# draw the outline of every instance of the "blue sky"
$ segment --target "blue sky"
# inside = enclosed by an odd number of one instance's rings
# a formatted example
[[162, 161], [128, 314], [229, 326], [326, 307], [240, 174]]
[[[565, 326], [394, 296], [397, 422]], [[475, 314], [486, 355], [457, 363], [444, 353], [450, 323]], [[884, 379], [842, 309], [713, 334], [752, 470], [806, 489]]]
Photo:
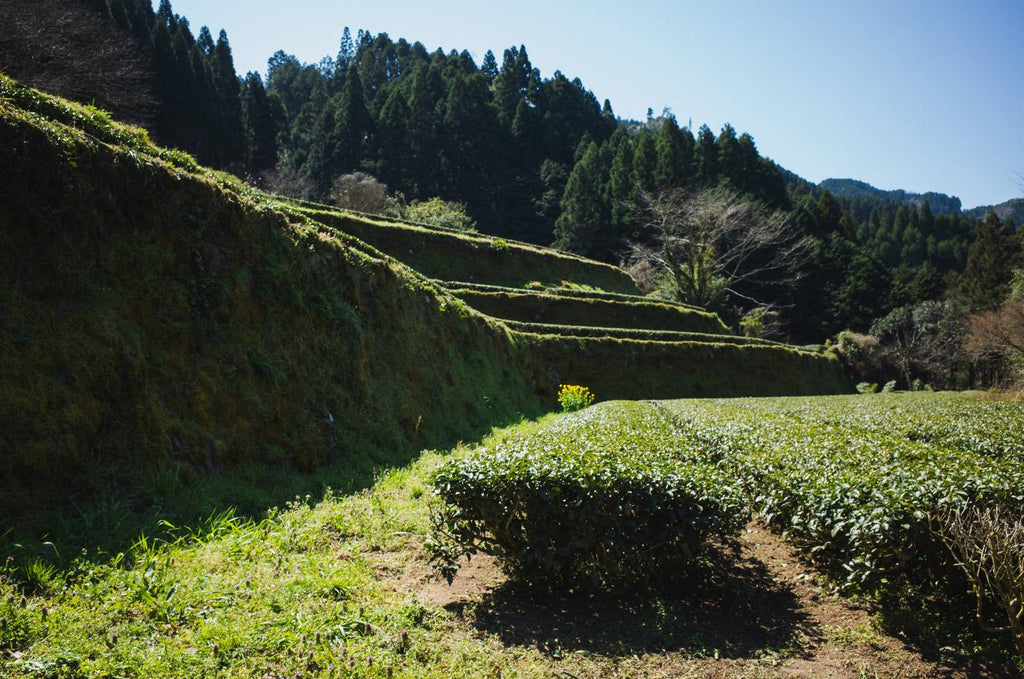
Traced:
[[507, 46], [525, 44], [532, 62], [546, 78], [556, 70], [580, 79], [601, 100], [609, 98], [618, 116], [641, 118], [648, 109], [671, 108], [682, 124], [707, 124], [717, 132], [725, 122], [753, 135], [762, 154], [811, 181], [848, 176], [888, 189], [933, 190], [959, 196], [966, 209], [1024, 195], [1024, 0], [978, 2], [865, 0], [856, 3], [788, 0], [719, 3], [641, 0], [631, 2], [518, 0], [514, 2], [391, 0], [381, 3], [309, 0], [172, 0], [175, 11], [188, 17], [196, 33], [201, 25], [227, 29], [238, 71], [265, 71], [267, 58], [279, 48], [311, 63], [336, 53], [343, 26], [420, 41], [429, 48], [466, 49], [479, 61], [488, 48], [499, 57]]

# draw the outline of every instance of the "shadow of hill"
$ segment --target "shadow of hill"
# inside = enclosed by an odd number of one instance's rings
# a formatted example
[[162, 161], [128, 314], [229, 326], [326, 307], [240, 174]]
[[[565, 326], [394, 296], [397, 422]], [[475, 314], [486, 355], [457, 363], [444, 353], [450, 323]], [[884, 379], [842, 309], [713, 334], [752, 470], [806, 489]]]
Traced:
[[[719, 548], [682, 581], [653, 595], [623, 598], [587, 598], [552, 600], [511, 582], [486, 595], [483, 601], [468, 613], [477, 629], [497, 635], [506, 645], [533, 647], [556, 659], [563, 653], [582, 651], [615, 657], [674, 650], [698, 656], [713, 655], [729, 658], [753, 658], [780, 651], [792, 653], [819, 634], [812, 622], [800, 609], [796, 595], [784, 584], [776, 582], [761, 562], [741, 556], [737, 548]], [[457, 609], [467, 604], [451, 604], [449, 609]]]
[[[214, 468], [191, 465], [177, 460], [128, 470], [116, 464], [83, 465], [76, 487], [42, 483], [26, 499], [22, 512], [0, 512], [0, 562], [10, 556], [20, 565], [39, 558], [60, 568], [73, 566], [72, 561], [83, 553], [91, 560], [100, 560], [128, 551], [140, 537], [157, 538], [174, 533], [171, 527], [199, 529], [213, 517], [228, 512], [242, 519], [261, 520], [269, 510], [293, 501], [316, 502], [327, 493], [352, 494], [373, 486], [383, 470], [403, 467], [418, 458], [422, 448], [414, 445], [385, 453], [370, 449], [343, 455], [305, 470], [287, 461], [276, 463], [249, 461]], [[540, 416], [540, 409], [534, 408], [513, 417], [495, 417], [493, 422], [464, 423], [464, 436], [423, 441], [431, 448], [447, 451], [462, 442], [478, 440], [497, 427], [507, 426], [526, 417]]]

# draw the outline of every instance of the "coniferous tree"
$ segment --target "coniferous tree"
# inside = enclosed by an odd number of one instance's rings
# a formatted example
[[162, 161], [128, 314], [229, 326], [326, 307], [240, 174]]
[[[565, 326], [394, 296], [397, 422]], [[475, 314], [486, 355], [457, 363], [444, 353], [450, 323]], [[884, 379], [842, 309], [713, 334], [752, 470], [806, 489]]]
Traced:
[[828, 190], [823, 190], [817, 203], [817, 224], [821, 233], [826, 235], [840, 232], [840, 225], [841, 211], [840, 207], [832, 195]]
[[655, 144], [657, 155], [657, 163], [655, 171], [655, 179], [658, 186], [664, 188], [685, 186], [690, 181], [692, 170], [693, 138], [689, 131], [680, 129], [673, 115], [669, 114], [663, 117], [662, 123], [658, 130]]
[[488, 84], [493, 83], [498, 74], [498, 67], [495, 55], [492, 50], [487, 50], [483, 59], [481, 66], [481, 73], [487, 81]]
[[625, 130], [621, 128], [612, 138], [609, 144], [612, 150], [613, 158], [610, 169], [608, 191], [611, 225], [624, 233], [632, 223], [638, 188], [633, 169], [634, 163], [632, 142]]
[[707, 125], [702, 125], [698, 132], [694, 148], [696, 181], [701, 184], [709, 185], [718, 182], [718, 151], [716, 139], [713, 133]]
[[569, 175], [561, 205], [562, 212], [555, 225], [555, 247], [586, 256], [607, 256], [612, 244], [607, 242], [610, 235], [605, 227], [610, 219], [603, 196], [606, 179], [603, 169], [604, 165], [598, 145], [591, 138], [580, 143], [585, 145], [582, 154]]
[[633, 160], [633, 181], [637, 188], [646, 191], [654, 191], [656, 184], [657, 154], [652, 135], [645, 131], [640, 134], [635, 150]]
[[742, 169], [742, 152], [736, 132], [730, 123], [725, 123], [716, 140], [717, 150], [717, 172], [735, 189], [741, 191], [745, 189]]
[[242, 117], [239, 82], [235, 70], [231, 50], [226, 32], [222, 29], [219, 33], [213, 52], [212, 67], [214, 85], [217, 95], [213, 103], [219, 112], [214, 129], [219, 141], [218, 161], [226, 165], [243, 160], [244, 149]]
[[977, 238], [970, 250], [964, 272], [958, 288], [974, 313], [994, 310], [1005, 300], [1009, 293], [1014, 268], [1021, 265], [1021, 243], [1012, 226], [1009, 230], [994, 212], [990, 212], [984, 222], [979, 226]]
[[246, 138], [246, 166], [250, 174], [257, 175], [274, 167], [277, 160], [277, 138], [281, 128], [286, 121], [282, 103], [276, 95], [268, 96], [260, 76], [257, 72], [248, 72], [242, 86], [241, 104], [243, 121]]
[[356, 47], [351, 35], [349, 27], [345, 26], [341, 37], [338, 54], [335, 63], [336, 70], [347, 74], [347, 72], [356, 56]]

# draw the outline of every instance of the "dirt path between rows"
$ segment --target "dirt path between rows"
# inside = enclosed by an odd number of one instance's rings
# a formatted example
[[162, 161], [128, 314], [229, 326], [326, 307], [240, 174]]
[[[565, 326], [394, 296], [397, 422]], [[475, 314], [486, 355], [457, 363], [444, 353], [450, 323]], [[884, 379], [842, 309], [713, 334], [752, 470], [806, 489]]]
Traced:
[[452, 586], [433, 577], [422, 559], [411, 572], [389, 574], [395, 589], [409, 593], [430, 609], [446, 609], [451, 615], [453, 634], [492, 639], [500, 649], [531, 650], [550, 664], [551, 676], [573, 679], [595, 679], [599, 677], [690, 678], [792, 678], [839, 679], [1021, 677], [1014, 669], [979, 667], [969, 659], [944, 660], [925, 657], [902, 640], [875, 630], [868, 611], [820, 586], [815, 575], [788, 544], [755, 521], [746, 527], [736, 544], [696, 583], [670, 600], [637, 606], [538, 600], [508, 583], [492, 558], [479, 555], [461, 569]]

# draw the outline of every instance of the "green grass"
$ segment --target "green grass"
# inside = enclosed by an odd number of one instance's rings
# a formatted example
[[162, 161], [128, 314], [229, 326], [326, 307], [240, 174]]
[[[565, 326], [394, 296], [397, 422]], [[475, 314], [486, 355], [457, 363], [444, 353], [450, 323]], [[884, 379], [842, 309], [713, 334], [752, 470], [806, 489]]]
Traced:
[[655, 304], [704, 312], [707, 310], [696, 306], [676, 301], [655, 297], [636, 294], [617, 293], [594, 290], [584, 290], [575, 286], [569, 287], [551, 286], [547, 287], [536, 281], [532, 281], [519, 288], [505, 286], [457, 281], [434, 280], [437, 285], [454, 293], [465, 291], [484, 293], [521, 293], [525, 291], [530, 291], [547, 295], [555, 295], [567, 298]]
[[729, 331], [716, 314], [650, 300], [628, 300], [591, 298], [522, 291], [497, 292], [456, 289], [453, 294], [475, 309], [494, 317], [521, 322], [571, 326], [594, 326], [663, 331], [688, 332], [727, 335]]
[[4, 114], [22, 117], [43, 129], [55, 139], [69, 145], [89, 140], [120, 147], [131, 161], [139, 165], [143, 165], [156, 159], [191, 173], [198, 172], [199, 167], [191, 156], [177, 149], [164, 149], [153, 144], [144, 129], [123, 124], [113, 120], [107, 112], [97, 108], [50, 96], [20, 85], [0, 72], [0, 103], [4, 108]]
[[512, 333], [526, 346], [538, 376], [537, 389], [545, 403], [555, 403], [557, 384], [570, 383], [588, 386], [600, 400], [615, 399], [797, 395], [849, 392], [850, 383], [839, 362], [833, 356], [817, 354], [786, 346], [757, 344], [738, 344], [723, 336], [720, 342], [696, 341], [665, 342], [613, 337], [574, 337], [550, 334]]
[[351, 238], [295, 214], [224, 175], [185, 173], [131, 147], [94, 137], [105, 119], [80, 121], [87, 133], [60, 121], [76, 106], [35, 93], [44, 115], [0, 102], [0, 163], [17, 168], [0, 189], [0, 400], [0, 518], [19, 538], [50, 532], [49, 509], [89, 512], [95, 498], [133, 504], [144, 516], [161, 498], [142, 491], [150, 478], [177, 464], [192, 478], [229, 473], [250, 463], [298, 474], [348, 465], [357, 479], [360, 469], [401, 463], [423, 446], [446, 445], [541, 408], [522, 375], [527, 355], [504, 330], [471, 313], [413, 271]]
[[567, 283], [581, 284], [612, 292], [634, 294], [638, 292], [634, 281], [621, 269], [552, 249], [476, 234], [454, 233], [376, 218], [358, 217], [335, 210], [304, 208], [300, 211], [312, 218], [364, 241], [431, 278], [481, 283], [521, 288], [532, 280], [557, 286]]
[[652, 330], [623, 327], [600, 327], [523, 322], [501, 319], [504, 324], [518, 332], [572, 338], [610, 338], [629, 339], [642, 341], [673, 342], [774, 346], [782, 348], [790, 346], [768, 340], [733, 335], [667, 330]]
[[0, 674], [27, 676], [174, 676], [215, 674], [333, 676], [475, 677], [514, 663], [524, 676], [542, 676], [539, 653], [514, 653], [495, 659], [494, 641], [451, 635], [451, 618], [444, 610], [428, 610], [409, 593], [392, 590], [381, 582], [382, 553], [418, 552], [428, 531], [426, 476], [444, 459], [438, 454], [425, 454], [411, 467], [386, 473], [370, 490], [342, 497], [329, 492], [317, 502], [307, 496], [253, 521], [224, 511], [196, 528], [165, 526], [158, 538], [140, 537], [123, 553], [102, 559], [82, 557], [43, 581], [27, 587], [27, 569], [6, 570], [0, 585], [0, 663]]

